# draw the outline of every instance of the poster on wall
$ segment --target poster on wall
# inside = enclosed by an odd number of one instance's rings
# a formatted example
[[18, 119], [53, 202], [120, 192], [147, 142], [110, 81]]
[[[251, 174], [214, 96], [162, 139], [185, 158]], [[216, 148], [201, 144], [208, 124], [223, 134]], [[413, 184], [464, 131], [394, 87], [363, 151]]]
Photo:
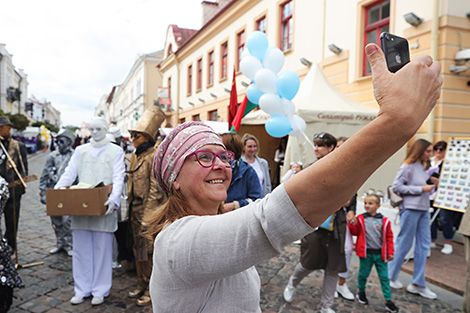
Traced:
[[469, 201], [470, 193], [470, 138], [452, 138], [449, 142], [446, 153], [445, 159], [442, 168], [434, 206], [439, 208], [457, 211], [461, 212], [465, 212]]

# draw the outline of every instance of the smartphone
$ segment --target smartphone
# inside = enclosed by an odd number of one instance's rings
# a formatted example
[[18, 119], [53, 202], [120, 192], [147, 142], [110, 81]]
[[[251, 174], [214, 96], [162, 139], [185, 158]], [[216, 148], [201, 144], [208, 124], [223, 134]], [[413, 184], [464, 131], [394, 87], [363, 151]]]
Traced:
[[397, 72], [400, 69], [406, 64], [410, 62], [409, 48], [408, 41], [404, 38], [386, 32], [382, 32], [380, 36], [381, 47], [385, 55], [386, 60], [389, 71], [393, 73]]

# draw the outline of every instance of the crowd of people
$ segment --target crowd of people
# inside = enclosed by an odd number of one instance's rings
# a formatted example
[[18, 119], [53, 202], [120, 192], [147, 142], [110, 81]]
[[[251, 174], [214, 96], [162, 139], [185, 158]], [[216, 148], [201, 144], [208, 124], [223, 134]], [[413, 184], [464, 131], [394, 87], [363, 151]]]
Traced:
[[[89, 125], [91, 136], [89, 142], [79, 144], [73, 134], [65, 129], [56, 135], [57, 150], [49, 155], [40, 179], [40, 201], [47, 204], [46, 190], [81, 185], [93, 186], [100, 182], [112, 186], [104, 215], [84, 216], [50, 216], [57, 242], [50, 254], [63, 251], [72, 257], [74, 290], [70, 303], [76, 305], [91, 297], [91, 305], [103, 304], [111, 289], [114, 250], [119, 250], [118, 256], [130, 250], [137, 274], [137, 288], [127, 293], [139, 306], [152, 305], [154, 312], [260, 312], [259, 277], [254, 265], [279, 253], [283, 247], [300, 239], [300, 259], [288, 281], [282, 296], [288, 302], [294, 301], [295, 291], [302, 279], [315, 270], [324, 271], [320, 312], [332, 313], [335, 296], [368, 305], [365, 287], [372, 267], [376, 267], [383, 293], [385, 311], [392, 312], [400, 311], [392, 300], [392, 288], [404, 288], [397, 276], [414, 240], [414, 280], [407, 287], [407, 292], [431, 299], [438, 297], [426, 285], [424, 274], [428, 252], [436, 238], [437, 229], [440, 224], [446, 241], [441, 253], [452, 254], [453, 225], [449, 227], [450, 218], [444, 209], [431, 227], [429, 211], [445, 152], [445, 142], [431, 143], [420, 138], [413, 143], [393, 182], [393, 189], [404, 197], [399, 210], [401, 228], [395, 242], [389, 220], [379, 212], [383, 198], [376, 194], [369, 194], [363, 199], [365, 213], [356, 215], [358, 189], [374, 171], [413, 136], [435, 104], [442, 82], [439, 63], [426, 56], [419, 57], [396, 74], [387, 72], [383, 55], [375, 44], [365, 47], [372, 69], [375, 95], [380, 107], [380, 115], [350, 139], [323, 132], [313, 135], [316, 161], [307, 165], [294, 161], [285, 175], [280, 176], [287, 140], [283, 138], [276, 153], [277, 169], [272, 169], [274, 180], [266, 160], [258, 156], [260, 141], [252, 134], [227, 133], [220, 135], [201, 122], [188, 122], [178, 126], [164, 138], [159, 137], [159, 128], [166, 117], [160, 109], [152, 108], [144, 113], [134, 128], [129, 130], [134, 148], [129, 166], [125, 166], [125, 154], [118, 130], [109, 128], [104, 118], [93, 118]], [[21, 145], [7, 136], [12, 123], [0, 116], [0, 135], [19, 172], [14, 175], [6, 169], [4, 156], [0, 168], [0, 174], [9, 182], [16, 181], [15, 175], [25, 177], [28, 172], [26, 157]], [[20, 185], [10, 188], [9, 199], [5, 201], [6, 241], [15, 250], [20, 198], [24, 191]], [[355, 250], [360, 262], [356, 296], [348, 288], [349, 265], [354, 245], [352, 236], [357, 236]], [[20, 278], [13, 276], [10, 288], [22, 286]], [[126, 224], [124, 241], [115, 236]], [[126, 216], [121, 216], [121, 206], [127, 206]], [[396, 120], [408, 126], [398, 128]], [[424, 84], [410, 84], [418, 79]]]

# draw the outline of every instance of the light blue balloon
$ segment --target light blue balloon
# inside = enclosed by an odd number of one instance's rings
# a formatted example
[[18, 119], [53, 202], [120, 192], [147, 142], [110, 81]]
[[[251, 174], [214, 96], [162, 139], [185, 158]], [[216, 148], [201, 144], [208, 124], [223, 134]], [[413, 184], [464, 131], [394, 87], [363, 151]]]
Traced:
[[293, 99], [297, 93], [300, 85], [300, 81], [299, 77], [295, 72], [291, 71], [284, 71], [278, 75], [276, 79], [276, 85], [277, 91], [280, 96], [285, 98], [289, 100]]
[[279, 115], [273, 115], [266, 121], [265, 128], [266, 130], [269, 135], [273, 137], [280, 138], [285, 136], [289, 134], [290, 131], [292, 131], [292, 127], [289, 121], [286, 117]]
[[259, 101], [260, 97], [265, 93], [262, 91], [253, 83], [254, 84], [250, 84], [247, 88], [246, 94], [249, 101], [255, 104], [259, 104]]
[[265, 55], [268, 48], [268, 39], [265, 33], [264, 33], [260, 31], [255, 31], [248, 36], [246, 44], [249, 52], [253, 56], [257, 58], [261, 61], [262, 61]]

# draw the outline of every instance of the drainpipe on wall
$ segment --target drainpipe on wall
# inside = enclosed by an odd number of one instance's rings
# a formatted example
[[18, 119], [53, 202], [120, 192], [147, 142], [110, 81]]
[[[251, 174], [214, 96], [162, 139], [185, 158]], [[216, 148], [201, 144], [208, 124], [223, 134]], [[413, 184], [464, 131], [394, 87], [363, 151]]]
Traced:
[[[433, 15], [432, 19], [431, 40], [431, 56], [433, 60], [437, 60], [438, 39], [439, 21], [439, 0], [433, 0]], [[435, 107], [430, 113], [428, 117], [428, 121], [427, 136], [428, 140], [432, 143], [434, 142], [434, 132], [435, 126], [434, 128], [435, 118]]]
[[179, 62], [175, 53], [175, 59], [177, 70], [177, 87], [176, 106], [176, 117], [175, 128], [179, 123], [179, 116], [180, 90], [180, 71]]
[[[20, 99], [18, 101], [18, 114], [21, 114], [21, 93], [20, 94]], [[18, 85], [18, 88], [20, 92], [21, 92], [21, 83], [23, 79], [24, 78], [20, 75], [19, 74], [20, 78]]]

